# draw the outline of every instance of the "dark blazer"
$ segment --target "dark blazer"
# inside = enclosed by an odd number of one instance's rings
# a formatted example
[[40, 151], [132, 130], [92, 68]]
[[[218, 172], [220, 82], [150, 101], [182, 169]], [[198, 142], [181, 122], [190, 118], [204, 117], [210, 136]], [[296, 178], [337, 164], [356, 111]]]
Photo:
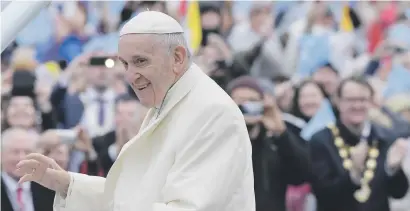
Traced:
[[98, 155], [97, 159], [92, 161], [92, 160], [83, 161], [81, 165], [80, 172], [81, 173], [93, 176], [99, 176], [106, 177], [115, 160], [114, 160], [110, 157], [108, 152], [108, 148], [104, 148]]
[[107, 176], [108, 173], [115, 160], [112, 160], [110, 156], [109, 155], [108, 150], [109, 146], [115, 142], [116, 136], [115, 131], [113, 131], [101, 136], [97, 137], [92, 140], [95, 151], [99, 154], [97, 160], [93, 161], [87, 160], [89, 161], [84, 161], [81, 165], [80, 172], [84, 174], [96, 176]]
[[[309, 143], [310, 147], [310, 155], [312, 164], [312, 173], [311, 184], [317, 199], [317, 211], [390, 211], [388, 200], [389, 197], [397, 198], [401, 198], [406, 194], [408, 187], [408, 181], [402, 169], [392, 176], [388, 176], [385, 170], [385, 163], [388, 149], [393, 142], [394, 135], [388, 130], [382, 127], [372, 124], [369, 141], [379, 140], [378, 146], [380, 154], [377, 160], [378, 163], [374, 177], [370, 184], [372, 193], [368, 201], [362, 204], [357, 202], [353, 197], [354, 191], [359, 189], [360, 187], [352, 182], [350, 178], [349, 172], [344, 169], [342, 165], [342, 160], [339, 155], [336, 147], [333, 142], [333, 134], [327, 127], [314, 135]], [[352, 134], [342, 123], [337, 122], [337, 126], [343, 139], [350, 145], [353, 146], [359, 143], [359, 137]]]
[[96, 151], [97, 152], [99, 153], [108, 149], [109, 146], [115, 142], [116, 138], [115, 130], [110, 132], [104, 135], [93, 138], [93, 145]]
[[259, 139], [251, 141], [253, 150], [252, 156], [253, 160], [254, 179], [254, 183], [256, 206], [256, 211], [286, 211], [286, 192], [288, 184], [297, 185], [301, 184], [305, 181], [309, 171], [308, 150], [305, 142], [298, 139], [293, 134], [287, 131], [277, 137], [260, 137]]
[[67, 129], [76, 126], [80, 121], [84, 111], [84, 106], [78, 94], [72, 94], [72, 95], [67, 92], [67, 87], [57, 84], [54, 88], [50, 98], [50, 100], [55, 110], [56, 117], [58, 125], [61, 128]]
[[[31, 183], [31, 188], [33, 200], [34, 208], [35, 211], [53, 211], [53, 204], [55, 193], [55, 192], [40, 185], [36, 183], [32, 182]], [[3, 181], [3, 179], [1, 179], [1, 211], [16, 211], [18, 210], [13, 210], [10, 199], [9, 198], [6, 191], [6, 187]]]

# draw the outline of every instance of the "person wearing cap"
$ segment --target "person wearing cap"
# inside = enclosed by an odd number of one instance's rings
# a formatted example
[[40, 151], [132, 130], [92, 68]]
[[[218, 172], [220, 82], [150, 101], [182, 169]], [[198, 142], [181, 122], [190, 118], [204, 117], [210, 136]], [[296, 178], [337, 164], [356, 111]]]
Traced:
[[295, 133], [288, 129], [283, 119], [283, 116], [276, 103], [272, 96], [271, 89], [266, 82], [251, 76], [242, 76], [228, 83], [227, 92], [242, 110], [244, 116], [252, 146], [252, 156], [254, 176], [254, 187], [256, 207], [256, 211], [285, 211], [289, 209], [286, 205], [286, 192], [288, 185], [300, 185], [308, 179], [310, 169], [308, 149], [305, 141], [297, 138]]
[[17, 165], [17, 171], [22, 177], [20, 182], [33, 181], [57, 192], [54, 203], [54, 211], [109, 211], [113, 210], [124, 211], [132, 210], [155, 211], [255, 211], [252, 157], [252, 149], [243, 115], [238, 107], [228, 95], [196, 65], [192, 63], [182, 27], [176, 20], [160, 12], [146, 11], [140, 13], [125, 24], [120, 33], [118, 58], [122, 62], [127, 80], [143, 105], [150, 108], [143, 122], [139, 133], [125, 144], [110, 170], [106, 178], [66, 172], [52, 160], [39, 154], [30, 154]]

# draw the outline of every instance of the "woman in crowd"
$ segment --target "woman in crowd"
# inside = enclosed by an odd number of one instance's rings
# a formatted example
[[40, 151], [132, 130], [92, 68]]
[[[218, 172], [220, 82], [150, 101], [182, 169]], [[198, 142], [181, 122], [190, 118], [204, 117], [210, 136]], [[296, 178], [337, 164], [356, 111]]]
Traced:
[[32, 97], [28, 96], [12, 96], [8, 101], [5, 106], [4, 111], [5, 117], [3, 120], [3, 125], [2, 129], [4, 130], [11, 127], [20, 127], [25, 129], [40, 130], [40, 131], [55, 128], [56, 125], [53, 114], [51, 110], [47, 111], [40, 108], [36, 110], [35, 101]]
[[282, 115], [275, 101], [272, 97], [267, 97], [258, 80], [249, 76], [243, 76], [232, 81], [228, 86], [227, 91], [233, 99], [239, 106], [244, 114], [253, 150], [252, 157], [253, 161], [255, 197], [256, 197], [256, 211], [286, 211], [285, 198], [286, 189], [288, 184], [300, 184], [304, 182], [308, 173], [308, 152], [304, 142], [295, 137], [287, 128], [282, 119]]
[[[292, 101], [290, 113], [284, 114], [284, 117], [288, 130], [295, 134], [297, 138], [304, 142], [305, 141], [301, 134], [303, 128], [307, 125], [310, 120], [320, 109], [322, 105], [323, 101], [327, 99], [327, 95], [323, 88], [318, 84], [312, 80], [305, 80], [295, 87], [294, 95]], [[288, 206], [289, 210], [303, 210], [303, 207], [310, 206], [307, 197], [309, 197], [310, 189], [309, 184], [305, 184], [300, 186], [290, 186], [288, 189], [287, 198]]]
[[284, 115], [284, 118], [288, 128], [295, 134], [300, 135], [303, 128], [310, 120], [319, 110], [324, 100], [328, 98], [327, 94], [321, 86], [315, 82], [311, 80], [305, 80], [295, 87], [290, 112]]

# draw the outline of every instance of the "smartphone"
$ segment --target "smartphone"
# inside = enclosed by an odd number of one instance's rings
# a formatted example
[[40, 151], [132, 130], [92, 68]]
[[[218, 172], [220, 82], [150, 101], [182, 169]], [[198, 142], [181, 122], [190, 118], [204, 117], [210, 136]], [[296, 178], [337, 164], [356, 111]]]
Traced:
[[90, 57], [89, 64], [91, 66], [104, 66], [108, 68], [110, 68], [114, 67], [115, 62], [114, 61], [112, 58], [108, 57], [92, 57], [91, 59]]
[[91, 57], [89, 61], [89, 65], [92, 66], [105, 66], [105, 63], [108, 58], [109, 57]]
[[244, 115], [253, 116], [258, 116], [263, 114], [264, 110], [264, 105], [262, 102], [258, 102], [248, 101], [238, 106]]
[[72, 145], [76, 142], [78, 135], [78, 131], [70, 129], [56, 129], [54, 130], [62, 143], [68, 145]]

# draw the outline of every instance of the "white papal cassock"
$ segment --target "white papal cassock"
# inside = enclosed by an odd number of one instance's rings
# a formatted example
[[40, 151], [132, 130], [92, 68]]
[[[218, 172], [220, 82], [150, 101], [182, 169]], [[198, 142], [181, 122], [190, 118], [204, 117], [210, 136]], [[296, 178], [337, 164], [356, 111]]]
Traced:
[[[242, 114], [236, 105], [226, 93], [196, 65], [192, 64], [188, 71], [179, 79], [169, 92], [164, 102], [163, 108], [156, 119], [154, 108], [149, 111], [143, 123], [140, 133], [125, 145], [106, 178], [90, 176], [70, 172], [72, 180], [70, 184], [68, 195], [64, 201], [57, 193], [54, 205], [56, 211], [233, 211], [255, 211], [251, 150], [251, 145]], [[150, 121], [153, 117], [157, 120]]]

